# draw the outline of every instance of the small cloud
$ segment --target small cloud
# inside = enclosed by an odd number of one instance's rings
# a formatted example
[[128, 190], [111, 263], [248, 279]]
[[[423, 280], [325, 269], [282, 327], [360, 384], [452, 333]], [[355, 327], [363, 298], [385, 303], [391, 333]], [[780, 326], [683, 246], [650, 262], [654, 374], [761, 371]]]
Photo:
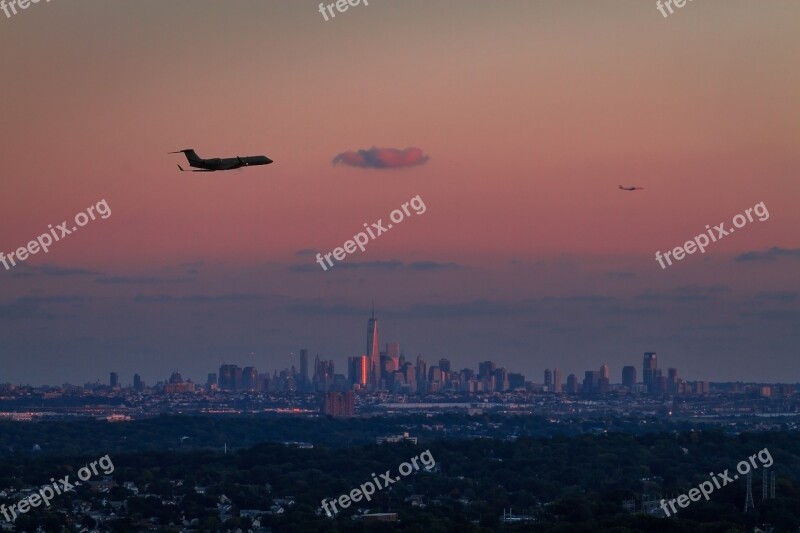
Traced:
[[730, 291], [729, 287], [722, 285], [713, 285], [705, 286], [697, 284], [678, 287], [664, 292], [657, 292], [649, 291], [635, 296], [635, 300], [656, 301], [667, 301], [679, 303], [684, 302], [703, 302], [716, 300], [721, 295]]
[[391, 148], [378, 148], [374, 147], [366, 150], [348, 151], [340, 153], [332, 160], [333, 164], [343, 164], [354, 167], [380, 169], [393, 168], [402, 168], [416, 166], [425, 164], [429, 158], [421, 149], [414, 147], [410, 147], [403, 150]]
[[797, 301], [800, 295], [796, 292], [790, 291], [778, 291], [776, 292], [761, 292], [755, 295], [755, 298], [758, 299], [768, 300], [789, 303]]
[[41, 310], [39, 306], [24, 302], [19, 302], [6, 305], [0, 305], [0, 321], [24, 320], [37, 319], [43, 319], [48, 320], [57, 318], [57, 315]]
[[691, 284], [693, 285], [684, 286], [676, 288], [672, 291], [673, 295], [672, 300], [676, 302], [694, 302], [711, 301], [716, 300], [718, 295], [729, 292], [729, 287], [722, 285], [703, 286], [698, 284]]
[[463, 267], [455, 263], [440, 263], [433, 261], [419, 261], [417, 262], [413, 262], [408, 265], [409, 270], [415, 270], [428, 271], [432, 270], [453, 269], [459, 269]]
[[615, 301], [615, 298], [607, 296], [597, 295], [576, 295], [572, 296], [558, 298], [556, 299], [567, 302], [584, 303], [610, 303]]
[[[345, 269], [396, 269], [403, 266], [403, 262], [396, 260], [391, 260], [387, 261], [355, 262], [336, 262], [332, 268], [326, 264], [328, 271], [344, 270]], [[308, 264], [295, 264], [288, 267], [290, 271], [303, 273], [312, 272], [323, 272], [322, 268], [317, 262]]]
[[27, 277], [38, 274], [46, 276], [80, 276], [101, 275], [101, 273], [79, 268], [65, 267], [61, 267], [54, 265], [29, 265], [21, 262], [16, 268], [19, 269], [11, 276], [18, 277]]
[[171, 302], [208, 303], [231, 302], [276, 300], [282, 298], [280, 295], [252, 293], [232, 293], [228, 294], [211, 295], [205, 294], [194, 294], [182, 296], [174, 296], [166, 294], [142, 295], [137, 295], [133, 300], [141, 303], [160, 303]]
[[763, 252], [757, 251], [746, 252], [738, 255], [733, 259], [737, 262], [758, 261], [774, 261], [780, 258], [800, 258], [800, 248], [793, 249], [789, 249], [777, 247], [773, 247]]
[[698, 284], [692, 284], [675, 288], [673, 292], [682, 294], [691, 293], [716, 294], [726, 293], [730, 291], [730, 287], [718, 284], [716, 285], [708, 285], [706, 286]]
[[741, 330], [741, 325], [730, 323], [722, 323], [720, 324], [694, 325], [689, 325], [681, 327], [681, 331], [694, 332], [701, 332], [705, 333], [710, 332], [718, 332], [722, 333], [735, 332]]
[[770, 310], [753, 313], [753, 314], [758, 317], [765, 320], [785, 320], [800, 321], [800, 311], [794, 310]]
[[390, 260], [388, 261], [355, 262], [350, 263], [346, 262], [335, 264], [335, 268], [352, 269], [368, 268], [379, 269], [395, 269], [403, 266], [402, 261], [394, 260]]
[[59, 315], [46, 311], [42, 307], [48, 304], [56, 304], [81, 303], [85, 301], [85, 298], [75, 295], [54, 295], [52, 296], [27, 296], [21, 297], [8, 304], [0, 304], [0, 321], [11, 320], [43, 319], [47, 320], [59, 318]]
[[153, 284], [163, 282], [159, 278], [153, 277], [138, 277], [116, 276], [111, 277], [107, 277], [94, 279], [95, 283], [102, 284], [126, 285], [147, 284]]
[[[109, 285], [135, 285], [150, 284], [173, 283], [177, 283], [191, 281], [195, 281], [195, 278], [191, 277], [177, 278], [162, 278], [151, 276], [110, 276], [106, 277], [98, 278], [94, 280], [95, 283]], [[191, 274], [186, 275], [191, 276]]]
[[87, 298], [77, 295], [55, 295], [53, 296], [25, 296], [21, 297], [16, 300], [19, 303], [41, 304], [48, 303], [78, 303], [85, 302]]
[[[460, 269], [464, 267], [455, 263], [441, 263], [433, 261], [421, 261], [408, 263], [398, 260], [387, 260], [385, 261], [345, 262], [336, 262], [332, 268], [326, 264], [328, 270], [365, 269], [396, 270], [401, 269], [415, 271], [428, 271], [452, 269]], [[324, 272], [317, 262], [305, 264], [295, 264], [288, 267], [290, 271], [302, 273], [315, 272]]]

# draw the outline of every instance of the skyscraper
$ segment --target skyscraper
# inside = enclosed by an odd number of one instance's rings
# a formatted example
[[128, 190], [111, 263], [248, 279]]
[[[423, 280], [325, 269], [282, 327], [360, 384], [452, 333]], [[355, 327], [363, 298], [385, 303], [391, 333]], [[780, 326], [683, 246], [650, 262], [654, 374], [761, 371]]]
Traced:
[[310, 383], [308, 369], [308, 349], [300, 349], [300, 387], [302, 391], [307, 391]]
[[553, 375], [552, 382], [553, 392], [560, 393], [562, 392], [562, 371], [557, 368], [553, 368]]
[[654, 382], [651, 387], [651, 382], [656, 374], [657, 366], [657, 357], [655, 352], [645, 352], [643, 358], [643, 383], [651, 393], [654, 388], [655, 384]]
[[602, 376], [600, 371], [585, 371], [585, 377], [583, 383], [583, 393], [590, 393], [597, 392], [600, 384], [600, 380]]
[[495, 390], [500, 391], [505, 391], [509, 390], [509, 385], [507, 372], [505, 367], [495, 368], [494, 374], [495, 380]]
[[134, 374], [133, 383], [134, 388], [136, 391], [140, 391], [144, 388], [144, 384], [141, 379], [141, 376], [137, 373], [138, 374]]
[[442, 381], [442, 372], [438, 366], [432, 365], [428, 370], [428, 377], [427, 381], [430, 383], [436, 382], [441, 383]]
[[495, 364], [491, 361], [487, 361], [479, 363], [479, 373], [478, 378], [482, 380], [486, 380], [493, 376], [495, 371]]
[[116, 372], [111, 372], [110, 375], [110, 385], [112, 389], [118, 387], [119, 385], [119, 374]]
[[258, 390], [258, 370], [254, 367], [244, 367], [242, 374], [242, 378], [241, 389], [243, 390], [254, 391]]
[[573, 394], [578, 392], [579, 389], [577, 376], [575, 374], [571, 374], [567, 377], [566, 386], [566, 392]]
[[609, 372], [609, 368], [607, 364], [603, 364], [600, 368], [600, 376], [601, 378], [610, 379]]
[[667, 385], [666, 383], [667, 393], [674, 394], [678, 392], [678, 387], [680, 380], [678, 377], [678, 373], [677, 368], [669, 368], [668, 370]]
[[427, 385], [427, 364], [423, 358], [418, 355], [416, 359], [416, 378], [417, 388], [418, 392], [423, 393], [425, 392]]
[[[236, 379], [237, 374], [236, 370], [239, 366], [231, 364], [224, 364], [220, 366], [218, 382], [220, 390], [235, 390], [238, 386]], [[239, 369], [238, 375], [241, 376], [241, 369]]]
[[525, 377], [523, 374], [515, 373], [508, 373], [508, 381], [510, 390], [525, 389]]
[[352, 357], [348, 357], [348, 381], [350, 385], [357, 385], [361, 388], [364, 388], [369, 382], [369, 359], [365, 354], [360, 356]]
[[552, 384], [552, 373], [550, 369], [545, 369], [544, 374], [544, 385], [550, 390], [549, 388]]
[[637, 381], [637, 375], [635, 366], [625, 366], [622, 370], [622, 384], [629, 389], [633, 389]]
[[367, 385], [369, 376], [369, 358], [365, 355], [354, 357], [353, 369], [354, 377], [353, 383], [360, 385], [363, 387]]
[[333, 387], [334, 379], [334, 360], [320, 360], [319, 355], [317, 354], [314, 365], [314, 375], [312, 379], [313, 383], [313, 390], [319, 392], [328, 392]]
[[377, 389], [380, 382], [380, 356], [378, 332], [378, 321], [374, 314], [374, 308], [373, 306], [372, 315], [368, 322], [367, 341], [367, 347], [366, 354], [370, 361], [370, 382]]
[[396, 369], [400, 369], [403, 363], [400, 362], [400, 357], [401, 353], [400, 346], [399, 342], [391, 342], [386, 344], [386, 351], [387, 355], [393, 362]]

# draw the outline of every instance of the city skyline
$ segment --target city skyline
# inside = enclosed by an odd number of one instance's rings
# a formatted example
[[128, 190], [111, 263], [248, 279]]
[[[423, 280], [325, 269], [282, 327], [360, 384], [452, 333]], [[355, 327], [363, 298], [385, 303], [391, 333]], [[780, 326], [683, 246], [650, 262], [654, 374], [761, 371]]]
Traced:
[[[756, 380], [722, 380], [679, 377], [677, 367], [669, 365], [667, 376], [663, 375], [664, 368], [659, 368], [657, 352], [643, 352], [641, 366], [641, 380], [637, 380], [638, 373], [636, 365], [624, 365], [619, 368], [619, 382], [612, 379], [612, 370], [606, 362], [601, 363], [598, 370], [584, 370], [569, 372], [552, 364], [543, 368], [543, 378], [540, 382], [521, 372], [515, 372], [488, 359], [469, 365], [453, 365], [451, 359], [443, 357], [429, 365], [422, 353], [415, 356], [416, 367], [401, 349], [402, 343], [395, 341], [385, 342], [385, 350], [380, 349], [377, 317], [374, 306], [367, 322], [367, 354], [348, 357], [345, 364], [340, 366], [332, 359], [321, 358], [319, 352], [314, 357], [313, 374], [309, 369], [309, 349], [299, 348], [299, 360], [290, 360], [289, 366], [258, 372], [253, 353], [249, 354], [251, 364], [241, 367], [238, 362], [221, 362], [218, 371], [206, 373], [205, 386], [212, 384], [222, 390], [262, 390], [262, 380], [287, 375], [293, 379], [292, 390], [311, 392], [326, 392], [333, 389], [335, 375], [343, 376], [355, 390], [388, 390], [386, 381], [391, 373], [402, 371], [401, 365], [410, 365], [418, 380], [427, 381], [429, 369], [456, 374], [478, 370], [474, 376], [479, 380], [493, 376], [496, 370], [502, 369], [505, 373], [521, 376], [524, 382], [553, 388], [549, 392], [607, 392], [610, 385], [622, 385], [635, 392], [677, 393], [680, 383], [705, 382], [760, 382]], [[123, 387], [144, 388], [146, 381], [137, 371], [132, 377], [132, 383], [121, 385], [119, 371], [112, 370], [109, 374], [110, 388]], [[163, 380], [156, 379], [153, 383], [184, 383], [180, 369], [175, 368], [171, 377]], [[185, 381], [201, 387], [201, 381], [187, 376]], [[328, 383], [321, 389], [317, 388], [318, 377]], [[795, 382], [763, 382], [781, 384], [800, 383], [800, 379]], [[415, 389], [407, 392], [414, 394], [420, 392]], [[55, 386], [59, 385], [51, 383], [42, 385]], [[336, 367], [344, 371], [336, 373]]]

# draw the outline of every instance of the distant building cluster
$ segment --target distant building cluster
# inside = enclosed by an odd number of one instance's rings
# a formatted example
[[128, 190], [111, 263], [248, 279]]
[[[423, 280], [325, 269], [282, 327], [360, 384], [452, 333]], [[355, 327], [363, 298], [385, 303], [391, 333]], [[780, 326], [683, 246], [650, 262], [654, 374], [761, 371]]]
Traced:
[[423, 395], [449, 391], [469, 393], [504, 391], [525, 388], [525, 377], [521, 374], [508, 373], [505, 368], [499, 368], [491, 361], [480, 363], [478, 373], [468, 368], [453, 372], [449, 358], [440, 358], [438, 364], [430, 365], [419, 355], [414, 361], [407, 360], [400, 348], [399, 342], [386, 342], [384, 351], [380, 351], [378, 321], [373, 312], [372, 317], [368, 320], [366, 354], [348, 358], [348, 372], [347, 385], [357, 391], [372, 391], [383, 390], [396, 393], [416, 395]]
[[[710, 383], [706, 381], [686, 382], [679, 378], [677, 368], [668, 368], [666, 377], [658, 366], [656, 352], [645, 352], [643, 356], [642, 371], [642, 382], [638, 382], [636, 366], [623, 366], [621, 377], [621, 387], [612, 387], [608, 365], [604, 364], [597, 370], [586, 370], [583, 381], [579, 384], [577, 376], [570, 374], [567, 379], [565, 392], [572, 394], [582, 393], [587, 394], [607, 393], [613, 390], [621, 390], [633, 393], [658, 395], [673, 394], [710, 394]], [[560, 392], [560, 379], [556, 379], [554, 386]], [[545, 370], [545, 382], [547, 383], [550, 370]]]
[[[198, 387], [190, 380], [184, 380], [179, 372], [174, 372], [167, 382], [148, 388], [137, 373], [133, 379], [133, 390], [139, 392], [148, 391], [167, 394], [219, 391], [267, 393], [271, 394], [296, 393], [319, 394], [322, 398], [321, 404], [317, 403], [322, 413], [333, 416], [352, 416], [355, 412], [355, 394], [384, 393], [413, 396], [447, 395], [464, 396], [500, 393], [547, 393], [591, 396], [610, 392], [637, 395], [709, 395], [712, 391], [709, 381], [685, 381], [679, 377], [677, 368], [660, 369], [656, 352], [644, 352], [640, 379], [636, 366], [624, 366], [621, 371], [621, 383], [612, 383], [609, 366], [603, 363], [598, 370], [586, 370], [582, 380], [574, 374], [564, 375], [560, 368], [545, 368], [542, 383], [528, 382], [523, 374], [510, 372], [490, 360], [480, 362], [476, 370], [469, 367], [454, 371], [448, 358], [440, 358], [436, 363], [429, 363], [420, 354], [413, 359], [407, 358], [396, 340], [380, 345], [378, 321], [374, 311], [367, 321], [365, 354], [348, 357], [346, 374], [335, 372], [334, 361], [323, 359], [317, 354], [312, 363], [307, 349], [299, 350], [299, 369], [294, 365], [281, 371], [262, 373], [253, 365], [244, 367], [227, 363], [220, 365], [218, 373], [209, 373], [204, 387]], [[742, 385], [732, 384], [729, 392], [752, 394], [765, 398], [793, 396], [793, 385]], [[112, 392], [122, 389], [118, 372], [111, 372], [109, 384]], [[98, 383], [85, 385], [95, 391], [104, 386]]]
[[165, 394], [169, 394], [190, 393], [195, 391], [195, 384], [190, 381], [192, 380], [184, 381], [180, 373], [176, 371], [171, 376], [168, 383], [164, 384], [163, 390]]

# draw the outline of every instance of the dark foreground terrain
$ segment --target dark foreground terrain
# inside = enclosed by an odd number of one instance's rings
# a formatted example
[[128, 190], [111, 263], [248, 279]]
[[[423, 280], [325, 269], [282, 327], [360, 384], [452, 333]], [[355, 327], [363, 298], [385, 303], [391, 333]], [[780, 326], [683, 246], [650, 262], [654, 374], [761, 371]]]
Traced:
[[[164, 418], [120, 424], [2, 423], [0, 467], [0, 504], [11, 507], [54, 478], [76, 480], [79, 468], [107, 454], [115, 467], [109, 477], [98, 474], [44, 508], [40, 505], [19, 517], [14, 524], [18, 531], [98, 530], [103, 531], [400, 531], [421, 532], [476, 531], [665, 531], [752, 531], [755, 526], [774, 531], [797, 531], [800, 526], [800, 438], [792, 432], [744, 433], [730, 436], [716, 429], [639, 433], [566, 431], [548, 436], [444, 438], [446, 422], [421, 437], [418, 443], [375, 444], [368, 421], [317, 420], [320, 433], [304, 435], [313, 448], [283, 442], [286, 437], [303, 436], [308, 424], [286, 419], [287, 425], [298, 424], [300, 433], [281, 433], [272, 426], [281, 420], [217, 421], [210, 418]], [[656, 502], [654, 512], [642, 513], [642, 501], [676, 497], [710, 479], [709, 472], [735, 474], [737, 464], [760, 452], [752, 478], [753, 509], [744, 514], [747, 481], [745, 476], [713, 490], [706, 502], [704, 498], [679, 509], [678, 517], [666, 518]], [[389, 470], [394, 478], [401, 464], [427, 450], [436, 463], [430, 470], [419, 469], [329, 519], [320, 508], [322, 499], [334, 500]], [[775, 498], [762, 490], [762, 471], [775, 475]], [[381, 430], [417, 423], [414, 419], [372, 422]], [[248, 442], [256, 434], [262, 443], [220, 450], [217, 442]], [[396, 521], [371, 523], [369, 513], [396, 513]], [[479, 417], [455, 421], [489, 428], [498, 422]], [[503, 515], [510, 510], [525, 521], [503, 523]], [[517, 419], [520, 428], [533, 428], [542, 421]], [[204, 434], [216, 435], [208, 446], [195, 442]], [[36, 434], [42, 443], [28, 446]], [[11, 527], [0, 515], [0, 525]]]

